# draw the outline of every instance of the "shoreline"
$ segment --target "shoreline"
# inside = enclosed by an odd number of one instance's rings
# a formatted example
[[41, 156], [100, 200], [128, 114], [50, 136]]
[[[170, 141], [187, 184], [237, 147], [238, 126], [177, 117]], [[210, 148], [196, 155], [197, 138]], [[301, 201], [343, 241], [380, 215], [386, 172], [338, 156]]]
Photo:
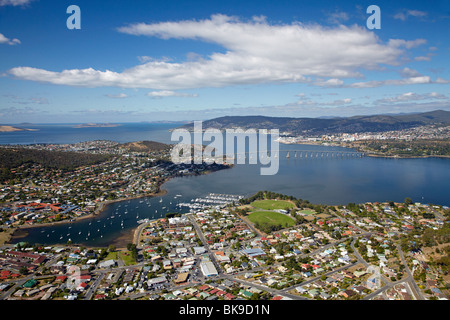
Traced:
[[[98, 207], [91, 213], [80, 217], [74, 218], [70, 220], [65, 220], [54, 222], [41, 224], [27, 225], [23, 225], [15, 227], [11, 232], [8, 240], [3, 244], [11, 244], [10, 241], [14, 239], [18, 239], [26, 237], [28, 234], [27, 230], [32, 228], [45, 227], [63, 224], [68, 224], [87, 219], [92, 219], [99, 215], [107, 209], [108, 205], [113, 203], [142, 198], [149, 197], [161, 197], [167, 194], [168, 191], [164, 189], [157, 191], [159, 192], [135, 196], [105, 201], [100, 203]], [[121, 248], [125, 247], [131, 241], [125, 241], [131, 238], [132, 241], [135, 231], [139, 226], [128, 231], [121, 233], [118, 237], [113, 240], [111, 244]], [[170, 180], [170, 178], [162, 182], [161, 186], [166, 182]], [[78, 244], [87, 247], [92, 247], [88, 245]], [[101, 246], [92, 246], [95, 247], [103, 247]], [[66, 244], [59, 244], [62, 245], [68, 245]]]
[[[161, 197], [167, 194], [169, 192], [161, 187], [176, 176], [165, 178], [158, 187], [158, 192], [117, 199], [100, 202], [98, 207], [92, 213], [79, 217], [68, 220], [64, 220], [55, 222], [41, 224], [27, 225], [21, 225], [14, 228], [11, 232], [8, 240], [4, 244], [11, 244], [10, 242], [15, 239], [25, 238], [28, 234], [27, 229], [52, 226], [56, 225], [73, 223], [82, 220], [94, 218], [104, 212], [108, 206], [113, 203], [148, 197]], [[111, 241], [110, 245], [114, 245], [117, 248], [125, 248], [128, 243], [134, 243], [136, 230], [141, 226], [139, 225], [136, 227], [119, 234]], [[71, 244], [74, 245], [80, 245], [91, 248], [101, 247], [103, 246], [91, 246], [83, 244]], [[217, 171], [209, 171], [201, 174], [209, 174]], [[227, 170], [233, 167], [232, 166], [228, 166]], [[66, 244], [58, 244], [61, 245], [68, 245]]]
[[433, 158], [439, 158], [450, 159], [450, 155], [421, 155], [416, 156], [410, 155], [390, 155], [373, 153], [369, 153], [366, 151], [362, 150], [357, 147], [344, 145], [340, 144], [329, 144], [325, 145], [325, 144], [321, 142], [307, 141], [309, 142], [294, 143], [278, 142], [285, 145], [315, 145], [335, 147], [341, 147], [351, 149], [353, 149], [358, 152], [363, 153], [367, 156], [371, 157], [384, 158], [408, 159], [412, 159]]
[[437, 158], [450, 159], [450, 156], [446, 155], [434, 155], [418, 156], [414, 156], [394, 155], [388, 155], [378, 154], [368, 153], [361, 151], [362, 152], [367, 156], [372, 157], [383, 158], [387, 158], [406, 159], [420, 159], [433, 158]]

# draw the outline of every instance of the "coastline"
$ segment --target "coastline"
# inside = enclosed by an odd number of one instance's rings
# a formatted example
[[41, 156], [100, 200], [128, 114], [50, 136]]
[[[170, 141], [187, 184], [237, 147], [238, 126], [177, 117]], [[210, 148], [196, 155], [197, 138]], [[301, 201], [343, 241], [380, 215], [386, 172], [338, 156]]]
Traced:
[[371, 153], [361, 149], [355, 146], [339, 144], [329, 144], [325, 145], [325, 144], [321, 142], [307, 141], [309, 142], [292, 143], [280, 142], [281, 144], [290, 145], [313, 145], [332, 146], [353, 149], [358, 152], [364, 153], [367, 156], [372, 157], [383, 158], [406, 159], [411, 159], [432, 158], [439, 158], [450, 159], [450, 155], [424, 155], [420, 156], [406, 155], [390, 155], [378, 153]]
[[[14, 239], [18, 239], [26, 237], [28, 234], [27, 230], [34, 228], [51, 226], [63, 224], [69, 224], [74, 222], [83, 220], [88, 219], [93, 219], [107, 209], [108, 205], [113, 203], [142, 198], [149, 197], [159, 197], [163, 196], [167, 194], [167, 190], [160, 190], [155, 193], [144, 194], [136, 196], [111, 200], [101, 202], [94, 212], [83, 216], [74, 218], [69, 220], [64, 220], [55, 222], [39, 224], [29, 225], [21, 225], [14, 228], [11, 232], [9, 238], [4, 244], [10, 244], [10, 241]], [[119, 247], [124, 247], [131, 241], [127, 241], [131, 238], [132, 239], [136, 228], [132, 229], [132, 230], [125, 232], [117, 237], [111, 244], [115, 245], [117, 247], [122, 246]], [[161, 185], [170, 180], [170, 179], [165, 180]]]
[[450, 156], [446, 155], [434, 155], [418, 156], [414, 156], [394, 155], [390, 155], [378, 154], [368, 153], [364, 152], [365, 155], [370, 157], [385, 158], [405, 159], [416, 159], [433, 158], [437, 158], [450, 159]]
[[[100, 203], [93, 213], [88, 214], [80, 217], [73, 218], [69, 220], [65, 220], [54, 222], [30, 225], [21, 225], [14, 228], [10, 234], [9, 240], [4, 243], [6, 244], [11, 244], [10, 241], [26, 237], [28, 234], [27, 229], [51, 226], [62, 224], [67, 224], [86, 219], [91, 219], [102, 213], [110, 204], [129, 200], [150, 197], [160, 197], [166, 195], [168, 191], [162, 188], [163, 185], [175, 176], [173, 177], [169, 177], [163, 180], [158, 186], [158, 192], [154, 193], [144, 194], [129, 197], [104, 201]], [[110, 243], [118, 248], [125, 248], [128, 243], [134, 243], [135, 233], [140, 226], [138, 226], [127, 231], [125, 231], [117, 235], [117, 237]], [[214, 173], [215, 170], [204, 172], [200, 175]], [[227, 169], [232, 168], [229, 164]], [[82, 245], [86, 247], [91, 247], [87, 245]]]

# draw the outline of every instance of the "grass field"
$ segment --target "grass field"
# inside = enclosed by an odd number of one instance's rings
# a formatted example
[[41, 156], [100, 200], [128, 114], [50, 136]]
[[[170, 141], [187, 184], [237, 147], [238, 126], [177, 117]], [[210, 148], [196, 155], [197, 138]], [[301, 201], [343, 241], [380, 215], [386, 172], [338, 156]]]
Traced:
[[117, 251], [115, 252], [109, 252], [108, 255], [105, 259], [106, 260], [112, 259], [116, 260], [121, 259], [125, 264], [126, 265], [131, 265], [135, 263], [135, 262], [132, 258], [130, 253], [128, 251], [126, 252]]
[[301, 210], [300, 213], [308, 215], [315, 214], [316, 212], [312, 210], [304, 209], [306, 210]]
[[290, 209], [294, 207], [294, 204], [288, 201], [280, 200], [255, 200], [257, 201], [253, 201], [250, 205], [256, 208], [267, 210], [272, 210], [289, 208]]
[[267, 223], [272, 225], [276, 225], [281, 224], [284, 228], [287, 224], [287, 226], [293, 226], [295, 223], [294, 219], [286, 215], [277, 212], [263, 211], [256, 211], [251, 213], [248, 217], [249, 220], [254, 223], [258, 223], [260, 224]]

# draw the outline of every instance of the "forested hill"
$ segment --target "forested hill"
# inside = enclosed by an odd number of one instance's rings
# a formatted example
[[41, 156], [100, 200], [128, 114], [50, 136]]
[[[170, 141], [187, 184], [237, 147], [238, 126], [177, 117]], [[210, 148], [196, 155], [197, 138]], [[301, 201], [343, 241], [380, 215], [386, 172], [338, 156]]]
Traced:
[[29, 164], [39, 164], [46, 168], [53, 168], [67, 170], [71, 170], [81, 166], [101, 163], [110, 159], [113, 156], [102, 154], [95, 154], [66, 151], [54, 151], [40, 150], [17, 147], [18, 148], [0, 148], [0, 171], [10, 170], [10, 169]]
[[[226, 129], [237, 128], [248, 129], [252, 128], [259, 129], [278, 129], [282, 132], [288, 132], [294, 135], [314, 136], [324, 134], [350, 133], [367, 132], [378, 132], [407, 129], [423, 125], [433, 124], [450, 125], [450, 111], [437, 110], [430, 112], [415, 114], [355, 116], [344, 118], [332, 118], [328, 119], [314, 118], [266, 117], [268, 116], [226, 116], [204, 121], [202, 124], [203, 129], [210, 128], [214, 128], [222, 130]], [[193, 129], [193, 123], [182, 126], [181, 128]]]

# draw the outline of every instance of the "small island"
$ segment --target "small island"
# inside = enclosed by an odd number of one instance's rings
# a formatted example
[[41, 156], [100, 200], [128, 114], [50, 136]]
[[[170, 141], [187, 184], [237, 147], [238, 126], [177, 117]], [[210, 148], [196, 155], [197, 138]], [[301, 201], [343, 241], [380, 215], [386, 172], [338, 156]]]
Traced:
[[8, 132], [25, 131], [35, 131], [36, 129], [19, 128], [17, 127], [6, 125], [0, 125], [0, 132]]

